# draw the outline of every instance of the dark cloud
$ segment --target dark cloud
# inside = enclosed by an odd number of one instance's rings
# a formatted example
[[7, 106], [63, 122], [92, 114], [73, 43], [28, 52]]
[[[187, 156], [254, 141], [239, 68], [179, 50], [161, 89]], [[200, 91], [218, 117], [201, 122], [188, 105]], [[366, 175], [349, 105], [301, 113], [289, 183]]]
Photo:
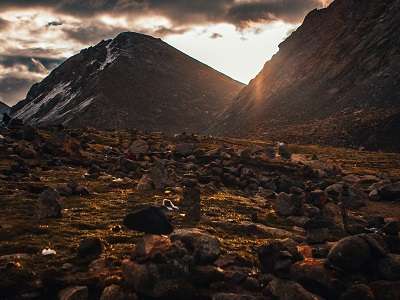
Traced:
[[[32, 58], [32, 57], [36, 58], [40, 58], [40, 59], [45, 61], [50, 60], [55, 60], [55, 61], [64, 59], [62, 51], [54, 49], [43, 48], [39, 47], [30, 47], [29, 43], [27, 43], [23, 41], [20, 41], [22, 42], [18, 45], [22, 48], [15, 48], [9, 47], [3, 56], [25, 57]], [[8, 43], [0, 38], [0, 43], [5, 42], [3, 43]], [[22, 47], [26, 46], [26, 48]]]
[[252, 0], [246, 1], [224, 0], [204, 0], [200, 1], [174, 0], [91, 0], [84, 1], [80, 0], [63, 0], [59, 1], [41, 0], [2, 0], [0, 3], [0, 9], [18, 8], [41, 7], [49, 8], [59, 13], [77, 16], [93, 17], [100, 14], [140, 16], [147, 15], [157, 15], [166, 17], [175, 25], [187, 25], [205, 23], [226, 22], [231, 23], [239, 27], [247, 26], [251, 23], [268, 22], [279, 20], [292, 23], [300, 22], [307, 12], [316, 7], [321, 7], [324, 0]]
[[322, 2], [318, 0], [263, 0], [265, 1], [244, 2], [231, 7], [227, 15], [227, 19], [232, 23], [237, 25], [240, 27], [247, 27], [252, 23], [267, 23], [279, 20], [290, 23], [298, 23], [302, 21], [307, 12], [317, 7], [322, 7]]
[[0, 32], [3, 31], [7, 30], [10, 24], [10, 22], [1, 18], [0, 19]]
[[37, 57], [17, 56], [8, 56], [0, 55], [0, 65], [4, 68], [11, 68], [20, 65], [26, 66], [27, 70], [30, 72], [38, 73], [42, 73], [44, 67], [46, 70], [52, 69], [61, 63], [63, 60], [58, 59], [46, 58]]
[[216, 39], [221, 38], [224, 36], [218, 33], [214, 33], [212, 34], [211, 34], [210, 38], [212, 39]]
[[101, 40], [110, 38], [116, 35], [121, 32], [126, 31], [126, 28], [117, 26], [112, 26], [97, 22], [92, 22], [89, 24], [83, 24], [85, 25], [69, 28], [64, 28], [63, 31], [66, 34], [67, 38], [77, 41], [83, 44], [97, 43]]
[[163, 26], [159, 26], [151, 30], [148, 30], [148, 34], [158, 37], [163, 37], [169, 35], [178, 34], [182, 34], [188, 31], [191, 28], [170, 28]]
[[63, 22], [59, 21], [51, 21], [53, 22], [48, 22], [46, 26], [48, 27], [55, 26], [59, 26], [63, 25]]

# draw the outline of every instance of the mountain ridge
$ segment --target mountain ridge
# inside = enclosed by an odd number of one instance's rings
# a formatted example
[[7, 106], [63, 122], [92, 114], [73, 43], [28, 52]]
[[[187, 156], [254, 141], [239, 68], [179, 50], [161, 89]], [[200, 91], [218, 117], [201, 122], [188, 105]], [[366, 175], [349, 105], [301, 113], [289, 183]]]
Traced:
[[219, 120], [211, 131], [222, 135], [259, 136], [300, 143], [321, 144], [356, 147], [364, 146], [370, 149], [400, 150], [400, 143], [393, 134], [399, 129], [396, 120], [400, 119], [400, 81], [399, 70], [400, 52], [397, 46], [400, 42], [399, 38], [395, 33], [400, 24], [398, 16], [400, 9], [399, 1], [390, 0], [378, 1], [336, 0], [326, 8], [310, 12], [300, 27], [279, 46], [279, 51], [264, 66], [262, 71], [239, 94], [231, 106]]

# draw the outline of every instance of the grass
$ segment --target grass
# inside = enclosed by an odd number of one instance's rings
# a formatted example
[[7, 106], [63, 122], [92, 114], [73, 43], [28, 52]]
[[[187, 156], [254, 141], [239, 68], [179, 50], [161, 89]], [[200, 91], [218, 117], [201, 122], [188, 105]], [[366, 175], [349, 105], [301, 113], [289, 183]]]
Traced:
[[[101, 238], [105, 244], [103, 256], [109, 256], [121, 259], [130, 255], [133, 251], [135, 242], [142, 234], [122, 229], [119, 233], [112, 230], [116, 225], [121, 225], [123, 217], [137, 205], [151, 202], [159, 204], [166, 194], [160, 193], [139, 194], [135, 189], [137, 178], [131, 179], [121, 187], [114, 183], [110, 179], [96, 180], [85, 178], [86, 169], [80, 166], [59, 166], [46, 171], [39, 168], [31, 170], [44, 185], [55, 187], [73, 180], [89, 188], [92, 192], [88, 197], [68, 197], [64, 199], [63, 217], [58, 219], [38, 220], [36, 213], [38, 195], [27, 192], [27, 186], [34, 181], [27, 178], [15, 181], [0, 180], [0, 255], [19, 253], [28, 253], [32, 255], [28, 264], [38, 273], [49, 268], [60, 267], [67, 262], [76, 261], [76, 249], [81, 239], [92, 236]], [[254, 259], [254, 248], [266, 240], [236, 229], [235, 225], [251, 220], [253, 214], [260, 214], [265, 217], [263, 224], [280, 228], [291, 229], [271, 214], [270, 202], [244, 194], [237, 190], [224, 188], [217, 191], [208, 191], [202, 194], [202, 220], [196, 226], [218, 236], [226, 253], [234, 253]], [[317, 155], [322, 161], [340, 165], [345, 172], [360, 174], [376, 174], [385, 173], [392, 177], [400, 177], [400, 154], [366, 152], [339, 148], [290, 145], [292, 152], [301, 155]], [[114, 147], [122, 145], [126, 148], [129, 140], [133, 134], [129, 132], [90, 132], [86, 133], [92, 142], [90, 148], [85, 154], [87, 158], [97, 161], [105, 160], [103, 150], [106, 145]], [[207, 150], [226, 143], [238, 146], [271, 146], [271, 142], [231, 139], [212, 139], [202, 141], [202, 146]], [[362, 213], [382, 213], [392, 216], [399, 213], [398, 205], [374, 203]], [[13, 161], [7, 153], [1, 153], [0, 158], [0, 171], [8, 168]], [[58, 251], [56, 256], [41, 256], [41, 249], [49, 247]], [[177, 214], [173, 222], [178, 227], [192, 226]], [[179, 193], [173, 191], [167, 196], [174, 201], [180, 197]], [[49, 137], [48, 133], [41, 133], [45, 136]]]

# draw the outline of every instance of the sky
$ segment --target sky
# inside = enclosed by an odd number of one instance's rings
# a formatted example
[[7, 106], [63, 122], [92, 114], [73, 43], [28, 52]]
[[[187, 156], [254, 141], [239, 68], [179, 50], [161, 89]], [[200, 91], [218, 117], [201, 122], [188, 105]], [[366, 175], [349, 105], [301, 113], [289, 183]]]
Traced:
[[162, 38], [167, 43], [237, 80], [246, 83], [257, 75], [266, 61], [278, 50], [278, 45], [296, 29], [309, 11], [326, 6], [330, 0], [149, 0], [0, 0], [0, 101], [13, 105], [24, 98], [32, 84], [41, 81], [53, 69], [69, 57], [77, 53], [82, 49], [96, 44], [102, 40], [112, 38], [122, 31], [135, 31]]

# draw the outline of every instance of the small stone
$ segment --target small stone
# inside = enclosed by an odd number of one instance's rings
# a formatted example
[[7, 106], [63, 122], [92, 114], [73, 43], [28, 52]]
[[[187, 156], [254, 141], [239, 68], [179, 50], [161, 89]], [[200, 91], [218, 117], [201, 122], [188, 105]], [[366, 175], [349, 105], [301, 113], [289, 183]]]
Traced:
[[178, 156], [187, 156], [193, 153], [194, 147], [194, 145], [189, 143], [178, 143], [180, 144], [176, 144], [174, 153]]
[[172, 186], [172, 182], [169, 177], [168, 171], [164, 164], [161, 160], [156, 160], [153, 167], [151, 169], [149, 174], [155, 189], [163, 189], [168, 186]]
[[[122, 288], [118, 285], [113, 284], [111, 285], [106, 287], [103, 291], [101, 295], [100, 300], [124, 300], [126, 299], [125, 295], [126, 296]], [[129, 298], [131, 299], [133, 300], [133, 298]]]
[[197, 185], [193, 186], [185, 186], [183, 190], [183, 198], [182, 203], [181, 205], [183, 209], [186, 209], [187, 213], [187, 219], [190, 221], [194, 221], [196, 222], [200, 221], [201, 215], [201, 204], [200, 191], [199, 187]]
[[34, 149], [27, 147], [23, 147], [20, 151], [20, 153], [19, 153], [22, 158], [28, 159], [32, 159], [36, 157], [37, 157], [37, 153]]
[[397, 236], [399, 234], [400, 230], [400, 222], [398, 221], [390, 221], [384, 225], [382, 229], [383, 232], [389, 235]]
[[328, 228], [308, 228], [306, 232], [306, 241], [310, 244], [316, 244], [323, 243], [330, 240], [331, 236], [330, 232]]
[[311, 204], [319, 208], [322, 208], [327, 202], [327, 198], [325, 192], [321, 190], [314, 190], [309, 194], [308, 201]]
[[171, 241], [168, 237], [157, 235], [146, 235], [140, 239], [139, 240], [136, 244], [136, 248], [135, 253], [137, 256], [144, 257], [152, 257], [157, 254], [160, 253], [166, 252], [171, 246], [172, 245]]
[[154, 189], [153, 183], [151, 178], [148, 174], [144, 174], [139, 181], [137, 186], [137, 190], [143, 192], [150, 191]]
[[224, 271], [221, 269], [217, 267], [211, 265], [208, 265], [204, 266], [197, 266], [193, 268], [191, 272], [192, 274], [192, 281], [197, 285], [203, 286], [207, 286], [214, 282], [222, 281], [224, 278]]
[[59, 193], [55, 190], [51, 188], [49, 188], [41, 193], [39, 197], [39, 218], [43, 219], [44, 218], [57, 218], [61, 217], [61, 206], [59, 202], [60, 201], [60, 197]]
[[78, 250], [78, 255], [81, 257], [95, 257], [99, 256], [102, 252], [103, 248], [103, 245], [100, 239], [96, 237], [92, 238], [87, 238], [82, 240], [79, 245]]
[[278, 143], [278, 154], [279, 154], [281, 158], [286, 159], [291, 159], [292, 154], [289, 149], [287, 145], [284, 143]]

